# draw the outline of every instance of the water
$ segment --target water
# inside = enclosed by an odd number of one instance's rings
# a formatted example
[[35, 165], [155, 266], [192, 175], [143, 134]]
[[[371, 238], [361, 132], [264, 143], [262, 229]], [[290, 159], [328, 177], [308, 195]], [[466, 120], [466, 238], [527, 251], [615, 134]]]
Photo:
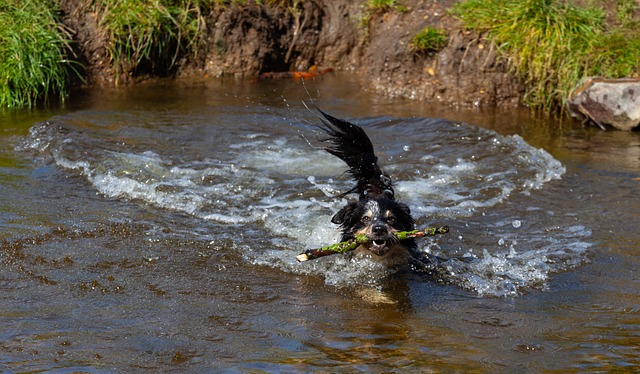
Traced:
[[[458, 372], [631, 370], [640, 365], [640, 332], [637, 283], [640, 211], [640, 139], [637, 133], [604, 132], [572, 126], [557, 129], [534, 122], [523, 112], [469, 111], [377, 96], [358, 89], [354, 77], [330, 75], [314, 82], [161, 82], [133, 88], [80, 92], [63, 110], [7, 115], [2, 118], [0, 249], [0, 369], [11, 372], [58, 371], [114, 372], [129, 371], [193, 371], [224, 370], [232, 372], [332, 371], [454, 371]], [[409, 273], [393, 274], [368, 260], [348, 261], [339, 254], [299, 264], [294, 257], [303, 250], [336, 242], [339, 235], [329, 219], [347, 200], [336, 196], [352, 186], [340, 161], [320, 149], [313, 105], [362, 125], [372, 139], [384, 169], [395, 178], [397, 196], [410, 206], [419, 227], [449, 225], [450, 234], [419, 240], [420, 250], [446, 257], [469, 256], [470, 262], [448, 261], [442, 278], [437, 281]]]

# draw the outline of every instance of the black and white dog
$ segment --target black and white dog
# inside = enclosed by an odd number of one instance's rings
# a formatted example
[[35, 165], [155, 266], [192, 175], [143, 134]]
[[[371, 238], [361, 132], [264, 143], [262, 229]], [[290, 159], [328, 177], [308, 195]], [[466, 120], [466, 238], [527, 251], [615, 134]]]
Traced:
[[324, 130], [329, 136], [321, 141], [327, 143], [325, 150], [343, 160], [349, 166], [348, 173], [358, 182], [355, 187], [341, 195], [341, 197], [357, 192], [358, 200], [349, 203], [333, 216], [332, 222], [341, 226], [342, 241], [353, 239], [358, 235], [365, 234], [372, 239], [369, 243], [359, 245], [352, 254], [358, 257], [367, 256], [390, 267], [412, 264], [430, 265], [437, 261], [437, 257], [419, 253], [414, 238], [400, 241], [392, 234], [397, 231], [405, 231], [414, 230], [414, 221], [408, 206], [396, 200], [391, 178], [381, 170], [370, 139], [361, 127], [337, 118], [320, 111]]

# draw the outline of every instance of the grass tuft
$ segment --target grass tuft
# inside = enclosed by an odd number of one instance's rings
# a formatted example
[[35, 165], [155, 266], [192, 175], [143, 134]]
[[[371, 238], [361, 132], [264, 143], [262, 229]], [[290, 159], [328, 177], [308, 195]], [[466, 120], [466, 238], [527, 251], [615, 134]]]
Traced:
[[437, 52], [446, 46], [448, 41], [448, 37], [446, 32], [442, 30], [430, 27], [426, 27], [411, 38], [409, 45], [411, 50], [417, 53], [424, 53]]
[[68, 36], [59, 24], [55, 10], [58, 4], [51, 0], [3, 0], [0, 4], [0, 108], [31, 108], [41, 101], [48, 102], [53, 96], [63, 100], [66, 94], [66, 85], [69, 69], [73, 70], [73, 64], [66, 59], [66, 52], [70, 50]]
[[620, 28], [608, 28], [603, 10], [593, 7], [579, 7], [557, 0], [470, 0], [456, 4], [451, 12], [463, 21], [465, 27], [482, 32], [487, 32], [488, 37], [493, 41], [518, 75], [523, 78], [527, 87], [525, 102], [535, 109], [549, 111], [558, 106], [564, 106], [569, 94], [582, 78], [595, 75], [612, 78], [618, 78], [640, 73], [640, 35]]
[[366, 0], [366, 6], [369, 11], [375, 12], [379, 12], [383, 13], [392, 10], [398, 6], [397, 0]]
[[369, 31], [369, 24], [374, 15], [383, 15], [390, 12], [404, 13], [409, 9], [395, 0], [365, 0], [362, 5], [363, 12], [359, 18], [358, 22], [364, 31], [365, 37], [368, 37]]
[[196, 53], [204, 34], [205, 23], [201, 11], [208, 3], [203, 0], [93, 0], [94, 9], [100, 16], [100, 24], [108, 33], [110, 40], [109, 51], [111, 62], [117, 73], [136, 74], [142, 69], [162, 75], [168, 74], [175, 65], [178, 58], [189, 53]]

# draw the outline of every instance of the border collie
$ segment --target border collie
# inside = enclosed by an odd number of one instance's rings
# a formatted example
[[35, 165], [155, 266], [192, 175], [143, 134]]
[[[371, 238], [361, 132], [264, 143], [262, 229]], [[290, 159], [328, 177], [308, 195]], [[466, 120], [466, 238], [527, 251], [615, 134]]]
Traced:
[[414, 221], [408, 206], [396, 200], [391, 178], [381, 170], [370, 139], [361, 127], [342, 120], [320, 111], [323, 129], [329, 136], [320, 140], [328, 145], [323, 148], [348, 164], [348, 172], [357, 183], [352, 189], [340, 195], [341, 198], [353, 193], [358, 194], [358, 200], [349, 203], [334, 215], [331, 222], [339, 225], [342, 232], [342, 241], [353, 239], [358, 235], [365, 234], [372, 239], [369, 243], [359, 245], [353, 252], [353, 257], [369, 257], [390, 267], [400, 266], [410, 264], [416, 269], [416, 264], [433, 265], [437, 258], [422, 254], [418, 251], [414, 238], [400, 241], [392, 234], [397, 231], [407, 231], [414, 230]]

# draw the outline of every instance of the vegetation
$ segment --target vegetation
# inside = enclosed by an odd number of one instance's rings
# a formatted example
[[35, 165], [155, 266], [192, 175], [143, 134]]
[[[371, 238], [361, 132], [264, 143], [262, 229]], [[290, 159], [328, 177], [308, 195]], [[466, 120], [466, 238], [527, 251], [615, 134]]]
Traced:
[[199, 4], [200, 3], [205, 6], [212, 5], [218, 6], [237, 5], [246, 5], [252, 3], [260, 5], [264, 5], [277, 6], [287, 8], [297, 5], [301, 0], [199, 0]]
[[[158, 75], [167, 75], [171, 73], [179, 57], [196, 55], [201, 44], [204, 40], [206, 26], [203, 14], [215, 7], [233, 5], [246, 5], [249, 0], [93, 0], [93, 10], [100, 16], [100, 24], [108, 33], [110, 42], [109, 51], [112, 65], [118, 74], [122, 73], [135, 75], [140, 71], [151, 72]], [[288, 8], [293, 12], [297, 10], [300, 0], [255, 0], [255, 4], [263, 4]]]
[[369, 11], [376, 12], [386, 12], [392, 10], [398, 6], [397, 0], [366, 0], [366, 6]]
[[118, 73], [135, 73], [140, 66], [159, 75], [167, 75], [173, 67], [178, 57], [189, 52], [195, 53], [199, 44], [202, 39], [205, 26], [202, 9], [208, 2], [204, 0], [93, 0], [93, 9], [100, 15], [100, 24], [108, 33], [110, 39], [109, 50], [112, 65]]
[[394, 11], [401, 13], [407, 11], [407, 8], [399, 3], [397, 0], [365, 0], [362, 6], [364, 10], [360, 17], [358, 23], [362, 28], [364, 32], [365, 36], [368, 36], [369, 30], [369, 23], [372, 17], [376, 14], [382, 14]]
[[640, 26], [640, 22], [634, 18], [634, 14], [640, 12], [640, 4], [635, 0], [616, 0], [616, 15], [619, 22], [623, 27], [635, 30]]
[[68, 71], [73, 69], [73, 64], [66, 59], [66, 53], [70, 51], [68, 36], [60, 25], [55, 13], [56, 5], [52, 0], [3, 0], [0, 4], [0, 108], [30, 108], [40, 101], [49, 101], [53, 96], [64, 100]]
[[[606, 5], [611, 13], [608, 18], [603, 10], [595, 6], [579, 7], [566, 0], [468, 0], [456, 4], [450, 12], [463, 21], [465, 27], [483, 33], [492, 40], [515, 73], [521, 77], [527, 86], [526, 102], [533, 107], [548, 110], [564, 104], [572, 88], [585, 76], [600, 76], [615, 78], [640, 74], [640, 21], [640, 4], [635, 0], [617, 0], [613, 3], [602, 0], [591, 0], [583, 3]], [[284, 7], [291, 10], [295, 17], [298, 29], [302, 27], [299, 22], [302, 0], [84, 0], [89, 4], [109, 38], [109, 56], [117, 77], [122, 74], [135, 75], [145, 71], [159, 76], [172, 74], [180, 58], [196, 55], [206, 34], [204, 15], [215, 7], [253, 3]], [[0, 108], [33, 107], [36, 103], [65, 98], [69, 76], [77, 73], [79, 63], [70, 61], [66, 56], [71, 56], [70, 36], [58, 19], [59, 0], [0, 0]], [[417, 53], [429, 53], [440, 50], [448, 43], [445, 31], [427, 27], [410, 40], [410, 48]], [[397, 0], [362, 0], [363, 14], [361, 21], [366, 33], [370, 18], [375, 14], [407, 11]]]
[[465, 27], [486, 33], [495, 44], [517, 74], [523, 78], [528, 89], [525, 100], [534, 108], [548, 111], [557, 106], [563, 106], [570, 92], [583, 77], [598, 76], [617, 78], [640, 73], [640, 34], [621, 27], [629, 25], [635, 6], [631, 0], [618, 1], [619, 26], [608, 26], [605, 20], [605, 11], [594, 7], [578, 7], [559, 0], [471, 0], [457, 4], [451, 12], [463, 21]]
[[430, 27], [426, 27], [410, 39], [410, 49], [418, 53], [437, 52], [446, 46], [448, 41], [448, 37], [445, 31]]
[[[204, 14], [214, 7], [235, 4], [247, 4], [249, 0], [88, 0], [92, 9], [98, 16], [100, 25], [107, 33], [109, 38], [108, 53], [117, 78], [120, 74], [135, 75], [143, 71], [159, 75], [171, 74], [179, 58], [196, 54], [206, 34]], [[65, 57], [72, 54], [69, 35], [57, 16], [60, 7], [59, 0], [0, 0], [0, 108], [16, 108], [31, 107], [40, 102], [48, 102], [54, 95], [63, 100], [67, 92], [69, 73], [73, 73], [81, 77], [77, 70], [80, 64]], [[286, 7], [295, 11], [301, 0], [256, 0], [257, 4]]]

